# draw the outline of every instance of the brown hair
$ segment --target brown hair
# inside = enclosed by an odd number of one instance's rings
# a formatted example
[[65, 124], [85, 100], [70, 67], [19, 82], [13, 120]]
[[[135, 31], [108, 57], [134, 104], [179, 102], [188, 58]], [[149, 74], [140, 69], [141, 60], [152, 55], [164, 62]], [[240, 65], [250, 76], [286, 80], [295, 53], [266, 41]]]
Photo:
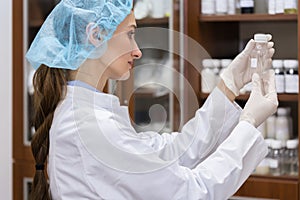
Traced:
[[34, 113], [33, 124], [35, 128], [36, 132], [33, 136], [31, 143], [31, 148], [36, 164], [36, 170], [34, 178], [31, 192], [30, 197], [31, 200], [47, 200], [51, 199], [49, 191], [49, 188], [44, 170], [44, 166], [46, 162], [49, 150], [49, 130], [50, 130], [55, 110], [57, 106], [61, 99], [63, 99], [66, 91], [67, 73], [66, 71], [62, 69], [50, 68], [42, 64], [37, 70], [34, 75], [33, 81], [34, 89]]

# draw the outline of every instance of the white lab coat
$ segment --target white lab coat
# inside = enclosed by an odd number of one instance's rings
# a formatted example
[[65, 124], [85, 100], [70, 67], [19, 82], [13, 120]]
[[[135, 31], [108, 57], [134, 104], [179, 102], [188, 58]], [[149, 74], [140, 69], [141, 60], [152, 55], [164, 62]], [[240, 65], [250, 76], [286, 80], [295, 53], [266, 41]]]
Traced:
[[161, 134], [150, 132], [136, 133], [130, 124], [127, 107], [120, 106], [118, 98], [113, 95], [95, 92], [85, 88], [74, 86], [68, 86], [66, 97], [56, 109], [50, 133], [50, 142], [48, 171], [50, 182], [50, 190], [53, 199], [73, 199], [145, 200], [197, 200], [201, 199], [216, 200], [226, 199], [235, 193], [267, 153], [267, 147], [259, 131], [247, 122], [238, 122], [241, 109], [226, 98], [220, 90], [216, 88], [209, 96], [202, 108], [197, 111], [194, 118], [189, 121], [182, 129], [181, 133]]

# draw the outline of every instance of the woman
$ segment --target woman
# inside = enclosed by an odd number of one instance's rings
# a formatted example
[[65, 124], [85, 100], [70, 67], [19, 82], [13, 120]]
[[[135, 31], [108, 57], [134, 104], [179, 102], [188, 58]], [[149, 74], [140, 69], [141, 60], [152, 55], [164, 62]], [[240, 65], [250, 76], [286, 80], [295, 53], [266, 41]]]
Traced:
[[[274, 81], [274, 72], [269, 71], [260, 77], [248, 67], [249, 57], [256, 44], [251, 39], [244, 51], [238, 55], [222, 75], [222, 80], [193, 118], [182, 128], [181, 133], [163, 134], [152, 132], [136, 133], [130, 123], [127, 107], [120, 106], [117, 97], [102, 92], [107, 79], [123, 80], [127, 78], [135, 60], [140, 58], [142, 54], [134, 40], [136, 24], [133, 13], [131, 0], [114, 1], [110, 0], [62, 0], [51, 13], [43, 25], [27, 53], [27, 58], [36, 70], [34, 78], [35, 93], [34, 98], [35, 114], [34, 123], [36, 130], [31, 146], [36, 163], [36, 171], [31, 194], [33, 199], [67, 199], [221, 199], [227, 199], [237, 190], [267, 153], [267, 148], [261, 135], [256, 127], [275, 112], [278, 104]], [[253, 90], [243, 111], [233, 102], [239, 90], [253, 78]], [[265, 57], [265, 65], [269, 64], [274, 53], [273, 42], [268, 42], [268, 53]], [[43, 168], [48, 158], [49, 192]]]

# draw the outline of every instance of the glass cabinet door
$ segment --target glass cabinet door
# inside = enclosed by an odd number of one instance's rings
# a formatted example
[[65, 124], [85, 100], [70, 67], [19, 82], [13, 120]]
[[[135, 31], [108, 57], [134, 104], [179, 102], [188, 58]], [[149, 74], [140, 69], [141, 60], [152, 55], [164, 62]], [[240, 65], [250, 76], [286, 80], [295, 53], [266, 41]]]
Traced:
[[109, 85], [109, 92], [117, 94], [119, 96], [121, 104], [128, 105], [133, 125], [137, 132], [146, 131], [167, 132], [178, 130], [180, 122], [179, 102], [182, 95], [179, 90], [180, 64], [179, 54], [174, 52], [174, 48], [178, 48], [180, 41], [176, 36], [180, 28], [179, 21], [180, 1], [164, 0], [160, 2], [160, 9], [152, 5], [158, 3], [154, 0], [150, 1], [140, 0], [136, 0], [134, 6], [134, 10], [137, 22], [136, 39], [138, 45], [143, 54], [141, 59], [135, 61], [135, 65], [131, 72], [130, 78], [126, 81], [111, 81]]
[[24, 0], [23, 3], [23, 47], [24, 57], [23, 55], [24, 61], [23, 60], [24, 65], [23, 68], [24, 72], [23, 83], [24, 107], [24, 138], [23, 136], [24, 145], [30, 145], [31, 138], [35, 131], [32, 125], [33, 109], [32, 110], [33, 98], [33, 91], [34, 91], [33, 87], [32, 82], [34, 71], [33, 67], [30, 64], [25, 58], [25, 54], [47, 16], [59, 1], [57, 0]]

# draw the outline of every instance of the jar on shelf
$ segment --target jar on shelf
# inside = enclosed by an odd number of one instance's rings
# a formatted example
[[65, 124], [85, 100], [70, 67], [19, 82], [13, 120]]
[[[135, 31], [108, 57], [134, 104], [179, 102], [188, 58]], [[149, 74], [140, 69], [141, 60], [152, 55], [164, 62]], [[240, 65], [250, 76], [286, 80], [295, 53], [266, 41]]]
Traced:
[[276, 87], [277, 93], [284, 93], [285, 91], [285, 80], [284, 80], [285, 78], [284, 73], [283, 60], [273, 60], [272, 63], [273, 68], [275, 72], [275, 77]]
[[228, 1], [226, 0], [227, 1], [221, 0], [214, 0], [216, 1], [215, 6], [216, 4], [216, 14], [227, 14], [228, 10]]
[[276, 0], [268, 0], [268, 14], [272, 15], [275, 14], [276, 14]]
[[201, 13], [204, 15], [208, 15], [215, 14], [215, 1], [213, 0], [202, 0], [201, 3]]
[[230, 15], [236, 14], [236, 0], [228, 0], [228, 12], [226, 12]]
[[270, 172], [270, 162], [272, 150], [271, 146], [273, 139], [265, 139], [265, 141], [268, 146], [268, 153], [265, 158], [264, 158], [256, 168], [254, 172], [254, 174], [265, 175], [269, 174]]
[[281, 141], [277, 140], [273, 140], [271, 146], [271, 155], [269, 160], [270, 174], [274, 176], [278, 176], [282, 175], [282, 162], [283, 152], [282, 145]]
[[217, 79], [216, 70], [217, 69], [219, 68], [220, 64], [219, 60], [215, 59], [204, 59], [202, 62], [203, 69], [201, 72], [201, 91], [204, 93], [210, 93], [215, 88]]
[[290, 108], [286, 108], [280, 107], [277, 111], [277, 115], [275, 125], [276, 123], [276, 137], [275, 135], [276, 140], [278, 140], [282, 142], [282, 146], [284, 146], [286, 145], [286, 141], [290, 139], [292, 134], [291, 132], [292, 130], [292, 121], [290, 115]]
[[298, 60], [284, 60], [283, 62], [285, 70], [285, 92], [288, 93], [297, 93], [299, 92], [298, 73]]
[[283, 173], [287, 175], [296, 176], [298, 176], [298, 166], [299, 168], [298, 159], [298, 139], [293, 139], [295, 140], [288, 140], [286, 143], [286, 150], [284, 151], [283, 162]]
[[284, 13], [287, 14], [297, 14], [297, 6], [298, 8], [297, 3], [299, 1], [295, 0], [285, 0], [284, 3]]
[[286, 0], [276, 0], [275, 3], [275, 12], [276, 14], [280, 14], [284, 13], [284, 1]]
[[254, 13], [254, 0], [240, 0], [240, 4], [241, 12], [242, 14], [247, 13]]

